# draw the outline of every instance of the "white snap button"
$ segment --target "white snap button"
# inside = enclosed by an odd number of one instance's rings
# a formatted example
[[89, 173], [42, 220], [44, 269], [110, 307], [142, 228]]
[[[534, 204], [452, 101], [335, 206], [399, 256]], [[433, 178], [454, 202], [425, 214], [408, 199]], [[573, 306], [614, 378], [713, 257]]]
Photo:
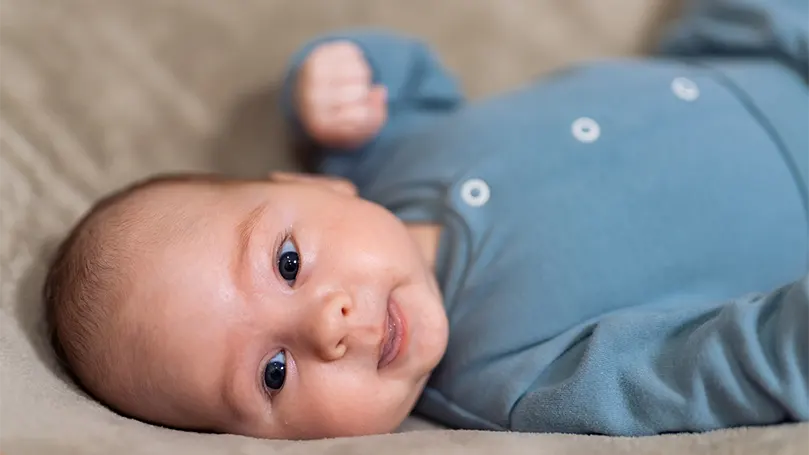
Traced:
[[690, 79], [683, 77], [676, 77], [671, 84], [671, 89], [677, 97], [685, 101], [693, 101], [697, 99], [700, 93], [697, 85]]
[[487, 203], [490, 197], [490, 189], [486, 182], [476, 178], [467, 180], [461, 187], [460, 191], [463, 201], [470, 206], [475, 207], [479, 207]]
[[600, 135], [600, 126], [594, 119], [583, 117], [574, 121], [571, 127], [572, 135], [581, 142], [590, 143], [596, 141]]

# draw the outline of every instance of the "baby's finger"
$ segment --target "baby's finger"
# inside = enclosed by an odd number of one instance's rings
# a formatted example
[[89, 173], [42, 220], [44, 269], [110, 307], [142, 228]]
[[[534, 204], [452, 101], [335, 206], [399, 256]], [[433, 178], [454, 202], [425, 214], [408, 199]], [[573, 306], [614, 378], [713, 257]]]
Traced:
[[364, 104], [367, 97], [368, 88], [358, 85], [337, 88], [333, 87], [313, 87], [304, 94], [301, 104], [306, 112], [310, 114], [314, 121], [327, 121], [330, 117], [334, 117], [343, 108], [354, 105]]
[[323, 55], [319, 60], [325, 66], [329, 67], [331, 72], [336, 73], [343, 73], [357, 75], [367, 75], [369, 69], [364, 55], [361, 49], [352, 43], [348, 42], [337, 42], [325, 47]]
[[368, 97], [368, 103], [372, 110], [374, 109], [378, 109], [383, 111], [386, 110], [388, 92], [386, 87], [382, 85], [375, 85], [369, 90]]
[[357, 125], [363, 124], [369, 116], [369, 106], [365, 103], [360, 103], [340, 108], [335, 115], [336, 122], [346, 129], [355, 129]]
[[307, 122], [311, 131], [321, 136], [331, 138], [342, 141], [348, 136], [353, 136], [368, 116], [368, 109], [365, 103], [356, 103], [354, 104], [328, 109], [314, 109], [310, 111], [310, 115]]
[[377, 85], [369, 93], [367, 104], [368, 108], [368, 114], [364, 124], [364, 133], [370, 135], [375, 134], [384, 124], [387, 118], [387, 89], [383, 86]]
[[370, 81], [371, 77], [370, 67], [361, 60], [355, 58], [340, 62], [334, 69], [333, 76], [338, 82], [355, 83], [363, 83], [367, 85]]
[[363, 83], [355, 83], [353, 84], [339, 85], [331, 89], [328, 95], [329, 99], [328, 101], [330, 105], [338, 107], [347, 105], [363, 103], [367, 98], [370, 90], [367, 84]]
[[335, 108], [337, 120], [344, 121], [363, 122], [370, 115], [370, 110], [378, 110], [386, 105], [386, 89], [382, 86], [376, 86], [372, 88], [365, 86], [352, 86], [342, 88], [334, 96], [338, 103]]

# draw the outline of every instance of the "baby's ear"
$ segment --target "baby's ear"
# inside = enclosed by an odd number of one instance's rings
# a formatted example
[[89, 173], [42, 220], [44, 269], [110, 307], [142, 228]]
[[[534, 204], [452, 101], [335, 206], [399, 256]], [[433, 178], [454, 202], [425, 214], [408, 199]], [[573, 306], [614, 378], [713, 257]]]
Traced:
[[270, 172], [269, 177], [272, 181], [279, 182], [309, 184], [316, 185], [320, 185], [332, 191], [349, 196], [358, 196], [358, 188], [350, 181], [343, 178], [314, 174], [310, 174], [283, 172]]

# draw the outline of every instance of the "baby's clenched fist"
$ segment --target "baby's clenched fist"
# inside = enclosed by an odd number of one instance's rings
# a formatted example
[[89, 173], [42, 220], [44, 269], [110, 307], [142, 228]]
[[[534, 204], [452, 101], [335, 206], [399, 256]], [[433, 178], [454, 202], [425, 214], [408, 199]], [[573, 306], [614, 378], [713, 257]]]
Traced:
[[296, 96], [298, 111], [304, 127], [311, 137], [323, 145], [347, 148], [357, 146], [373, 138], [385, 123], [387, 113], [385, 88], [380, 85], [373, 85], [371, 69], [360, 48], [351, 42], [337, 41], [321, 45], [313, 50], [302, 65], [297, 79]]

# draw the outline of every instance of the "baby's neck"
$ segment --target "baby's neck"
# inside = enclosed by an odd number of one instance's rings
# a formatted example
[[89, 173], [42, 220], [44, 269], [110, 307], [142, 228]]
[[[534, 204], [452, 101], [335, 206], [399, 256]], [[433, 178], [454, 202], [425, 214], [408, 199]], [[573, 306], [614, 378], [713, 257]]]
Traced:
[[431, 269], [435, 268], [437, 253], [441, 231], [441, 226], [437, 224], [408, 224], [407, 227], [409, 233], [416, 242], [423, 257]]

